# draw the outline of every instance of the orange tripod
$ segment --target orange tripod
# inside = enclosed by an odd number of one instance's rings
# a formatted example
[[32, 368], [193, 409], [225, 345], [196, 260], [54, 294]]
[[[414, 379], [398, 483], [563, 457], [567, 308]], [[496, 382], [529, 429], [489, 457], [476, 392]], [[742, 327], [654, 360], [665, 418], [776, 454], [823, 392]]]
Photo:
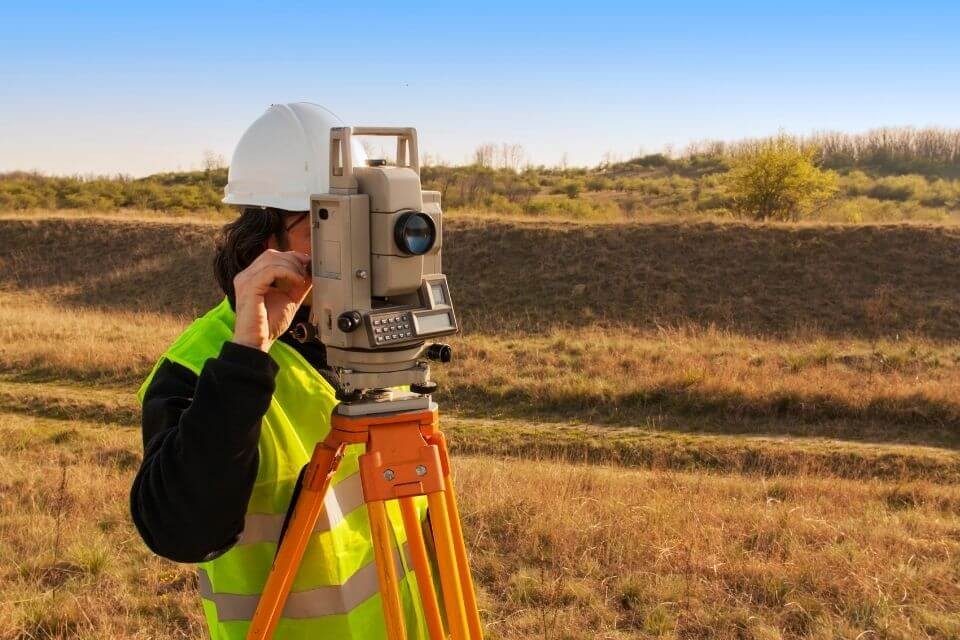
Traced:
[[261, 640], [271, 638], [282, 612], [311, 534], [322, 512], [325, 495], [347, 445], [361, 443], [366, 444], [366, 453], [359, 458], [362, 491], [369, 515], [379, 587], [389, 640], [406, 640], [406, 633], [401, 608], [398, 577], [390, 542], [391, 533], [386, 508], [386, 500], [398, 500], [430, 639], [439, 640], [446, 638], [423, 535], [413, 498], [417, 496], [427, 496], [450, 640], [482, 640], [482, 630], [450, 470], [449, 458], [443, 434], [437, 428], [439, 415], [434, 404], [431, 408], [358, 416], [343, 415], [341, 405], [333, 412], [330, 434], [316, 446], [303, 475], [301, 490], [253, 618], [247, 638]]

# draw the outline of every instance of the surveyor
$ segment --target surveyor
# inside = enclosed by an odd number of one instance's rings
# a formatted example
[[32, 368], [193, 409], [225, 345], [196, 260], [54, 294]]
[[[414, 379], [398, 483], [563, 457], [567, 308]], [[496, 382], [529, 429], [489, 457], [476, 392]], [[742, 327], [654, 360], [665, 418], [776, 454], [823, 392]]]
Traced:
[[[317, 342], [300, 343], [289, 334], [291, 324], [308, 316], [310, 233], [309, 204], [311, 194], [327, 192], [330, 127], [342, 125], [333, 114], [313, 104], [272, 105], [243, 135], [232, 158], [224, 202], [241, 208], [238, 218], [225, 226], [217, 243], [214, 272], [226, 299], [190, 326], [163, 355], [139, 391], [145, 457], [131, 489], [131, 515], [145, 543], [154, 553], [179, 562], [199, 563], [199, 587], [210, 636], [216, 640], [244, 638], [275, 555], [297, 479], [316, 442], [325, 438], [335, 400], [335, 380], [327, 372], [323, 345]], [[386, 635], [369, 528], [355, 461], [363, 446], [349, 447], [326, 499], [324, 513], [310, 543], [274, 638], [384, 639]], [[403, 553], [396, 554], [401, 576], [401, 596], [409, 639], [427, 638], [414, 577]], [[391, 522], [399, 549], [405, 539], [401, 518], [395, 512]], [[355, 147], [353, 156], [363, 162], [363, 150]]]

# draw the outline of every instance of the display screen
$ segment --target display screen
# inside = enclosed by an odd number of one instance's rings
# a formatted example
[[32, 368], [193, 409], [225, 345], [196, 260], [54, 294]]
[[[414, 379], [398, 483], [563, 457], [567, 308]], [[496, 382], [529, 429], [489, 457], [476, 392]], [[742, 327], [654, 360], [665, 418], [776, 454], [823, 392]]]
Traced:
[[431, 294], [433, 301], [434, 305], [444, 305], [448, 304], [445, 298], [443, 284], [437, 283], [430, 285], [431, 289]]
[[421, 316], [417, 318], [418, 328], [418, 333], [423, 334], [452, 329], [453, 327], [449, 314], [436, 314], [438, 315]]

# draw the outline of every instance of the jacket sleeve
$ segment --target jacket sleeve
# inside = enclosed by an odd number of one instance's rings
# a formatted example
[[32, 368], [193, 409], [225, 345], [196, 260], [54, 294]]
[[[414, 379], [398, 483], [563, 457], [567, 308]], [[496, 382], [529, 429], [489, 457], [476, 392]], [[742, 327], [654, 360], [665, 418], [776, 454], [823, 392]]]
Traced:
[[243, 529], [245, 513], [257, 474], [258, 462], [258, 443], [262, 418], [270, 404], [278, 368], [269, 355], [258, 350], [227, 342], [218, 356], [207, 360], [198, 377], [181, 365], [165, 360], [158, 369], [144, 396], [142, 418], [144, 457], [131, 489], [131, 514], [138, 531], [149, 548], [157, 554], [179, 562], [201, 562], [223, 553], [235, 543]]

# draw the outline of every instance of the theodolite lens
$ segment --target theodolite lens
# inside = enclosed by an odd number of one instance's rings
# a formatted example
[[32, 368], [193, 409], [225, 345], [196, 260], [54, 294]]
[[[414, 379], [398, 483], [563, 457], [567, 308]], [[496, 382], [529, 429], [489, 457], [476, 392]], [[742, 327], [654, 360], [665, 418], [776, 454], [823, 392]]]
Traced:
[[430, 251], [436, 240], [436, 228], [432, 219], [427, 215], [421, 212], [408, 212], [403, 214], [398, 218], [395, 228], [395, 240], [401, 251], [411, 255], [422, 255]]

